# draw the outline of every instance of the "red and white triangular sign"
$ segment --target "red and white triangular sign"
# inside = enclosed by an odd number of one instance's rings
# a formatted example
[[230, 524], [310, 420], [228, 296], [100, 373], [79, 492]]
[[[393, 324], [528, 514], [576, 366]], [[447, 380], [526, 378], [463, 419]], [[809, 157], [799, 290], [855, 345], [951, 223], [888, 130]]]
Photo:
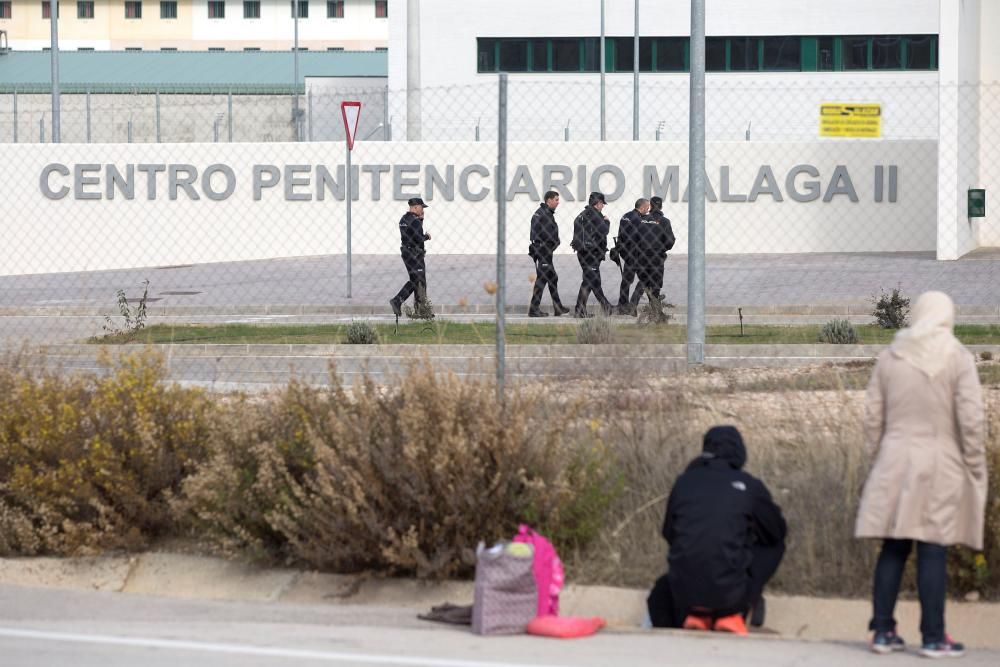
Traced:
[[361, 102], [357, 101], [344, 101], [341, 105], [348, 150], [353, 150], [354, 143], [360, 116]]

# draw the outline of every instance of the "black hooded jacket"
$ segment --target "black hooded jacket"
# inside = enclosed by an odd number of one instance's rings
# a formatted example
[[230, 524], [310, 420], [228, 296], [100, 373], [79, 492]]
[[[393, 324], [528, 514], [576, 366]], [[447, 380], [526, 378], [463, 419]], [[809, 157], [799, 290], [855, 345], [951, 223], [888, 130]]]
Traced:
[[753, 544], [769, 546], [783, 543], [786, 533], [786, 525], [779, 507], [774, 503], [768, 490], [761, 481], [742, 470], [746, 460], [746, 450], [738, 430], [730, 426], [710, 428], [704, 439], [703, 454], [693, 461], [676, 482], [669, 497], [662, 536], [670, 543], [668, 575], [675, 598], [684, 606], [718, 610], [739, 608], [747, 599]]

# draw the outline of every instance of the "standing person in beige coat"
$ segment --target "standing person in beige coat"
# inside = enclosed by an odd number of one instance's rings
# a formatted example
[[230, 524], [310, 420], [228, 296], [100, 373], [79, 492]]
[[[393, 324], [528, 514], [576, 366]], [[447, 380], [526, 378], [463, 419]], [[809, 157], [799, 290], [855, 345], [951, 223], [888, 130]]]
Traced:
[[921, 611], [922, 655], [929, 657], [958, 657], [965, 649], [945, 632], [946, 546], [957, 544], [982, 549], [987, 480], [984, 444], [984, 412], [982, 394], [973, 355], [953, 336], [954, 303], [942, 292], [926, 292], [918, 299], [912, 313], [912, 326], [897, 333], [889, 349], [880, 354], [867, 391], [864, 426], [867, 445], [878, 452], [863, 492], [856, 524], [856, 537], [884, 539], [875, 572], [873, 592], [872, 650], [879, 654], [902, 650], [906, 647], [897, 633], [893, 613], [905, 564], [915, 540], [917, 547], [917, 579]]

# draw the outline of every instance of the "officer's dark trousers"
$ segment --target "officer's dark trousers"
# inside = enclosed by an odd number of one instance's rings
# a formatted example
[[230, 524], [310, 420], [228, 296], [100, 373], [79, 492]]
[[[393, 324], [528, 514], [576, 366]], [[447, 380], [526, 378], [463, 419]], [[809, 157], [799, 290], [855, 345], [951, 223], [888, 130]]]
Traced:
[[[944, 615], [946, 592], [946, 568], [947, 550], [945, 546], [917, 541], [917, 586], [921, 609], [921, 622], [920, 627], [924, 643], [934, 643], [943, 641], [945, 637], [945, 624]], [[894, 610], [906, 562], [912, 549], [913, 541], [907, 540], [885, 539], [876, 567], [873, 590], [873, 616], [868, 629], [877, 632], [895, 631]]]
[[536, 272], [536, 277], [533, 289], [530, 306], [531, 310], [537, 310], [540, 306], [542, 297], [547, 285], [553, 305], [563, 307], [558, 292], [558, 276], [554, 267], [552, 255], [548, 255], [541, 255], [535, 260]]
[[420, 299], [422, 295], [426, 299], [426, 273], [424, 255], [421, 251], [409, 251], [404, 249], [401, 253], [402, 259], [408, 275], [408, 280], [403, 286], [395, 297], [397, 301], [402, 302], [406, 300], [412, 294], [416, 294], [415, 301]]
[[581, 314], [585, 311], [591, 292], [606, 311], [610, 311], [611, 305], [603, 291], [601, 281], [600, 264], [603, 258], [603, 253], [576, 253], [582, 272], [582, 280], [576, 305], [576, 314]]
[[637, 269], [638, 283], [632, 295], [630, 303], [634, 306], [638, 305], [641, 297], [646, 295], [646, 289], [650, 290], [654, 296], [660, 298], [664, 275], [664, 265], [662, 260], [658, 260], [651, 264], [644, 264]]
[[[747, 614], [762, 596], [764, 587], [775, 574], [784, 554], [784, 544], [772, 546], [756, 545], [752, 547], [753, 559], [748, 573], [749, 578], [743, 604], [731, 609], [705, 610], [712, 616], [717, 618], [733, 614]], [[679, 628], [693, 608], [698, 608], [698, 600], [678, 600], [673, 593], [667, 573], [657, 580], [647, 600], [647, 605], [652, 625], [658, 627]], [[682, 577], [683, 573], [675, 573]]]
[[637, 275], [636, 266], [635, 261], [626, 260], [623, 256], [621, 262], [621, 281], [619, 295], [618, 305], [623, 306], [629, 303], [629, 291], [632, 284]]

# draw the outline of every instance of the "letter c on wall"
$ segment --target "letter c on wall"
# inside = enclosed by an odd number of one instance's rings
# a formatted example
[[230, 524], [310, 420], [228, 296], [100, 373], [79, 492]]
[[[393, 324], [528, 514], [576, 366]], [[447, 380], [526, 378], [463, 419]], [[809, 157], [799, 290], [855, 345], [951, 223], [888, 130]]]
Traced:
[[52, 163], [44, 167], [41, 173], [39, 182], [41, 191], [48, 198], [54, 200], [58, 200], [63, 198], [68, 195], [70, 191], [69, 187], [64, 185], [54, 192], [49, 185], [49, 180], [51, 173], [56, 172], [63, 176], [69, 176], [70, 170], [64, 165], [57, 163]]

